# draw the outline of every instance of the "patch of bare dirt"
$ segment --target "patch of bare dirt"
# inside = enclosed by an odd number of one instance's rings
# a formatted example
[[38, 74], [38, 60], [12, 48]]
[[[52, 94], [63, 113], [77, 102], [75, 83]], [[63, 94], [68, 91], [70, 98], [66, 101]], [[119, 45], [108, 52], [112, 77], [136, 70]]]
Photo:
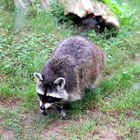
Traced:
[[[49, 127], [43, 130], [42, 131], [40, 135], [42, 140], [49, 140], [49, 138], [57, 138], [57, 140], [65, 140], [68, 136], [65, 135], [65, 128], [67, 128], [72, 125], [78, 126], [82, 126], [87, 120], [91, 120], [93, 123], [93, 120], [96, 124], [96, 128], [95, 131], [94, 131], [90, 134], [86, 134], [85, 138], [83, 139], [87, 140], [89, 135], [89, 138], [92, 138], [96, 140], [123, 140], [123, 137], [119, 135], [117, 131], [115, 129], [113, 122], [109, 122], [104, 121], [104, 117], [105, 117], [103, 113], [96, 110], [93, 111], [87, 110], [86, 115], [82, 116], [75, 120], [76, 119], [70, 120], [65, 120], [53, 122], [53, 124], [49, 125]], [[71, 138], [71, 134], [69, 134], [69, 140]], [[115, 116], [117, 116], [116, 113]], [[114, 119], [116, 120], [115, 117]], [[76, 132], [75, 133], [77, 136]], [[102, 124], [101, 122], [102, 120]]]
[[103, 113], [95, 109], [88, 109], [86, 112], [85, 118], [87, 118], [87, 117], [95, 120], [101, 118], [103, 115]]
[[9, 108], [13, 109], [19, 106], [20, 102], [20, 100], [16, 99], [0, 99], [0, 107], [3, 108]]
[[12, 130], [6, 129], [1, 129], [0, 127], [0, 138], [6, 140], [14, 140], [14, 132]]
[[[41, 139], [44, 140], [49, 140], [49, 138], [57, 138], [57, 140], [65, 140], [66, 138], [64, 131], [64, 129], [69, 127], [70, 125], [75, 124], [73, 125], [78, 125], [78, 126], [82, 124], [83, 122], [83, 120], [79, 119], [81, 120], [63, 120], [60, 122], [61, 121], [53, 123], [52, 125], [48, 127], [48, 129], [43, 130], [41, 134]], [[71, 137], [71, 134], [70, 135]]]
[[[5, 109], [13, 109], [17, 108], [20, 103], [21, 102], [14, 99], [7, 99], [9, 100], [4, 99], [0, 99], [0, 108]], [[15, 137], [14, 131], [13, 131], [9, 129], [0, 128], [0, 139], [7, 140], [14, 140], [14, 135]], [[6, 118], [4, 116], [0, 116], [0, 123], [4, 121], [3, 120]]]
[[22, 132], [22, 137], [23, 139], [27, 139], [29, 135], [30, 136], [32, 132], [31, 125], [32, 127], [32, 116], [28, 114], [27, 113], [24, 117], [23, 115], [22, 125], [22, 129], [23, 127]]
[[108, 126], [108, 127], [100, 129], [100, 130], [101, 131], [94, 133], [94, 138], [97, 140], [123, 140], [123, 137], [119, 136], [119, 135], [116, 131], [112, 126]]
[[42, 115], [39, 111], [37, 111], [28, 113], [22, 115], [22, 125], [21, 123], [22, 127], [22, 137], [21, 135], [22, 139], [29, 139], [29, 137], [37, 135], [38, 136], [39, 135], [38, 132], [37, 132], [33, 129], [35, 129], [34, 122], [35, 124], [34, 119], [38, 120], [36, 119], [41, 119]]
[[86, 115], [83, 116], [78, 118], [79, 119], [67, 120], [60, 120], [55, 122], [46, 129], [44, 130], [42, 130], [41, 135], [41, 139], [44, 140], [49, 140], [49, 138], [57, 138], [57, 140], [65, 140], [66, 138], [64, 131], [66, 127], [67, 128], [72, 125], [79, 126], [80, 126], [89, 119], [95, 120], [99, 119], [102, 115], [102, 113], [98, 111], [95, 111], [91, 113], [91, 111], [89, 110], [87, 110]]
[[56, 140], [65, 140], [66, 139], [62, 131], [62, 126], [63, 128], [66, 124], [66, 122], [62, 123], [64, 124], [60, 123], [56, 123], [52, 124], [49, 128], [42, 131], [41, 135], [41, 139], [44, 140], [49, 140], [49, 138], [54, 137], [58, 139]]

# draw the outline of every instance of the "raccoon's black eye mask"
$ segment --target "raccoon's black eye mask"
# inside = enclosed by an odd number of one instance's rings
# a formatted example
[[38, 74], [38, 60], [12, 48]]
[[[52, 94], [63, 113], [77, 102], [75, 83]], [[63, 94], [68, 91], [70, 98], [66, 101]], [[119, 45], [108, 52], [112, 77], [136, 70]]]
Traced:
[[49, 103], [53, 103], [61, 101], [61, 99], [59, 98], [48, 96], [42, 95], [38, 93], [38, 95], [41, 101], [44, 102]]

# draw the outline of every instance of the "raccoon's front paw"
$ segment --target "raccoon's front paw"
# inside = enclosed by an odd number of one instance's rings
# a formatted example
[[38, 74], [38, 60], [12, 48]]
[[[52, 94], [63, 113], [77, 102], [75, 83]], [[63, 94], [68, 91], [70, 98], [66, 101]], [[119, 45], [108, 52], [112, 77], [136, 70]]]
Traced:
[[44, 112], [41, 113], [45, 116], [47, 115], [47, 114], [45, 110]]
[[60, 119], [65, 119], [67, 115], [65, 110], [61, 110], [59, 115], [60, 117]]
[[46, 111], [41, 109], [40, 110], [41, 114], [43, 115], [47, 115]]

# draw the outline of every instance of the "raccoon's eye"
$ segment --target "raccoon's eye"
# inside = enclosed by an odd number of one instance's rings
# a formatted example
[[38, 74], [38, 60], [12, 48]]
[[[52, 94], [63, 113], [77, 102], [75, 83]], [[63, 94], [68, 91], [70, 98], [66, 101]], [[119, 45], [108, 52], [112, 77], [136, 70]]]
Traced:
[[44, 100], [45, 98], [45, 96], [38, 93], [37, 93], [40, 99], [40, 100]]

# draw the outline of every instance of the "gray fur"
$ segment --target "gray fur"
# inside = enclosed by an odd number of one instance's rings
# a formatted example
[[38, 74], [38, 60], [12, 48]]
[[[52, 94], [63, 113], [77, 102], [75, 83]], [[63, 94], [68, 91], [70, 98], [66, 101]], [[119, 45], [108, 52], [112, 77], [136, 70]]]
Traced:
[[[61, 94], [62, 97], [65, 90], [65, 95], [69, 96], [64, 100], [69, 102], [74, 101], [81, 99], [84, 92], [83, 92], [85, 88], [89, 88], [95, 86], [96, 82], [102, 71], [105, 65], [104, 62], [104, 53], [98, 48], [93, 44], [82, 37], [78, 36], [74, 37], [73, 37], [66, 39], [60, 43], [49, 58], [47, 62], [44, 66], [41, 73], [43, 80], [37, 87], [44, 91], [44, 95], [47, 96], [47, 93], [52, 93]], [[61, 86], [61, 82], [60, 85], [56, 85], [55, 86], [54, 81], [59, 78], [61, 78], [60, 77], [65, 79], [65, 83], [64, 87], [61, 92], [57, 91], [57, 90], [56, 86]]]

